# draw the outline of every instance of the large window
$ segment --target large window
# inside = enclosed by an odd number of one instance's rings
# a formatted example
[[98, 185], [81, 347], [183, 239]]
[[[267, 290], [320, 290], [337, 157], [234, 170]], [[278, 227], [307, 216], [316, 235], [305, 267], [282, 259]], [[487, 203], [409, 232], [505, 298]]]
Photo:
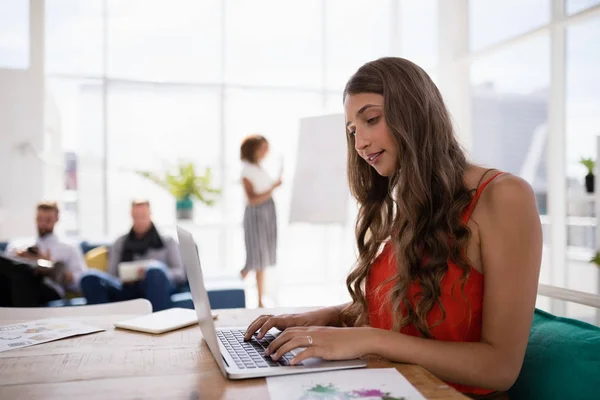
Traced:
[[[399, 21], [393, 15], [395, 0], [353, 1], [352, 7], [342, 0], [292, 2], [236, 0], [197, 2], [186, 0], [168, 2], [163, 0], [139, 1], [94, 0], [82, 4], [73, 0], [46, 0], [46, 71], [48, 78], [47, 97], [54, 98], [70, 179], [63, 203], [69, 211], [70, 233], [89, 239], [112, 240], [130, 227], [129, 206], [132, 198], [148, 198], [152, 204], [154, 221], [166, 231], [175, 225], [175, 201], [169, 193], [135, 172], [143, 169], [160, 173], [179, 161], [191, 161], [200, 169], [211, 167], [215, 185], [222, 189], [222, 196], [214, 207], [196, 207], [194, 223], [187, 226], [194, 231], [207, 274], [223, 270], [240, 271], [245, 255], [241, 222], [245, 204], [240, 178], [239, 147], [242, 139], [250, 133], [261, 133], [270, 140], [272, 151], [266, 166], [274, 176], [283, 168], [283, 184], [276, 194], [280, 231], [280, 264], [272, 278], [295, 284], [298, 292], [310, 290], [332, 294], [325, 302], [335, 302], [344, 296], [343, 280], [336, 271], [346, 272], [353, 260], [343, 257], [342, 247], [353, 248], [351, 243], [337, 243], [341, 235], [336, 229], [351, 233], [351, 227], [289, 226], [288, 218], [297, 148], [298, 122], [301, 117], [343, 111], [340, 92], [349, 76], [366, 61], [392, 54]], [[306, 270], [305, 279], [297, 280], [298, 271]], [[334, 282], [340, 290], [323, 290]], [[317, 299], [304, 299], [306, 304], [323, 302]], [[278, 285], [272, 286], [272, 296], [277, 297]], [[309, 258], [306, 249], [314, 249]]]
[[[586, 189], [586, 178], [587, 170], [580, 161], [583, 157], [598, 160], [597, 142], [600, 131], [600, 83], [598, 71], [600, 71], [600, 50], [595, 51], [587, 44], [600, 42], [600, 18], [596, 17], [570, 26], [566, 30], [566, 140], [567, 229], [567, 280], [566, 285], [572, 289], [593, 293], [600, 293], [600, 268], [589, 262], [596, 250], [597, 216], [595, 212], [596, 196]], [[570, 314], [593, 322], [594, 311], [588, 307], [569, 304], [567, 309]]]
[[[384, 56], [403, 56], [422, 66], [438, 83], [452, 111], [459, 135], [475, 162], [522, 176], [534, 187], [544, 229], [544, 257], [541, 281], [598, 294], [600, 270], [588, 262], [596, 247], [595, 196], [585, 192], [585, 169], [579, 161], [583, 157], [595, 158], [600, 111], [599, 82], [600, 1], [595, 0], [465, 1], [452, 8], [440, 0], [316, 0], [283, 2], [272, 0], [149, 0], [124, 1], [111, 0], [45, 0], [45, 51], [47, 128], [60, 132], [67, 167], [64, 199], [66, 232], [86, 238], [111, 240], [129, 227], [129, 202], [136, 197], [150, 198], [156, 222], [167, 229], [175, 224], [174, 198], [167, 192], [137, 175], [136, 170], [164, 171], [178, 161], [193, 161], [198, 168], [211, 167], [222, 197], [214, 207], [198, 207], [193, 226], [207, 271], [240, 270], [245, 256], [241, 224], [245, 204], [240, 178], [239, 144], [247, 134], [263, 133], [273, 145], [267, 168], [275, 176], [283, 166], [283, 185], [276, 193], [280, 232], [280, 264], [272, 277], [286, 284], [287, 293], [299, 293], [294, 304], [325, 304], [344, 299], [343, 277], [352, 263], [352, 226], [289, 225], [288, 217], [296, 159], [299, 117], [343, 112], [342, 90], [346, 81], [363, 63]], [[0, 10], [0, 67], [28, 67], [28, 20], [12, 5], [10, 13]], [[560, 184], [547, 172], [557, 165], [548, 155], [558, 142], [564, 158], [559, 160]], [[567, 315], [590, 320], [589, 312], [567, 307]], [[299, 295], [305, 293], [328, 293], [316, 299]], [[272, 293], [276, 298], [278, 285], [272, 284]]]
[[[596, 195], [587, 192], [585, 185], [587, 170], [579, 160], [583, 158], [597, 159], [596, 151], [600, 122], [598, 74], [600, 53], [593, 44], [600, 40], [600, 11], [597, 1], [565, 1], [565, 15], [561, 16], [561, 10], [550, 13], [555, 2], [547, 0], [517, 1], [471, 0], [469, 4], [469, 53], [458, 59], [469, 64], [471, 89], [470, 100], [470, 143], [474, 161], [520, 175], [532, 185], [536, 194], [544, 233], [544, 251], [540, 282], [596, 294], [600, 293], [600, 269], [589, 261], [596, 251], [597, 236]], [[599, 314], [591, 308], [540, 299], [537, 307], [592, 322], [600, 323]], [[554, 149], [564, 154], [564, 164], [561, 156]], [[578, 13], [577, 19], [568, 17]]]
[[[484, 165], [491, 166], [520, 176], [527, 180], [534, 188], [539, 197], [540, 213], [546, 214], [545, 198], [547, 191], [546, 185], [545, 150], [547, 130], [550, 75], [550, 52], [548, 36], [542, 36], [521, 43], [474, 62], [471, 67], [472, 136], [473, 134], [472, 153], [474, 160]], [[525, 63], [520, 62], [525, 58], [529, 61]]]

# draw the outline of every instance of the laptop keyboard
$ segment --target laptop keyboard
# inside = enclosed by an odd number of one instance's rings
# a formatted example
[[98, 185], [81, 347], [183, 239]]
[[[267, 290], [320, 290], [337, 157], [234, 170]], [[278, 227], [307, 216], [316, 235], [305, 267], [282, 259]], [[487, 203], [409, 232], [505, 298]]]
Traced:
[[[217, 336], [235, 362], [238, 368], [243, 369], [250, 369], [289, 366], [289, 361], [296, 355], [291, 352], [286, 353], [277, 361], [272, 360], [270, 356], [265, 356], [264, 352], [269, 345], [276, 337], [269, 333], [259, 340], [254, 335], [251, 340], [247, 342], [244, 341], [244, 330], [217, 330]], [[295, 365], [302, 365], [301, 362]]]

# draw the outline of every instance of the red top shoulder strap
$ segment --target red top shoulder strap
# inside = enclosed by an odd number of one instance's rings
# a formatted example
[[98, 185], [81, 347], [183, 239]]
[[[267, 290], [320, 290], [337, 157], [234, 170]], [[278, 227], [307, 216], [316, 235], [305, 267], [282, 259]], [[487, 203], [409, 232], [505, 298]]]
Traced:
[[505, 173], [503, 172], [498, 172], [490, 178], [482, 183], [477, 189], [463, 217], [464, 223], [468, 222], [473, 211], [485, 187], [497, 177]]

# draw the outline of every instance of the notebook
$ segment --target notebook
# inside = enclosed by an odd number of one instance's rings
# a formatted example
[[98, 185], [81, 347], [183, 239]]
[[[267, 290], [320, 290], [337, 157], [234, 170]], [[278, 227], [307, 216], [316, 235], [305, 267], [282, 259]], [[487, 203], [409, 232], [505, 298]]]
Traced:
[[140, 279], [139, 272], [140, 269], [147, 269], [152, 266], [156, 265], [156, 261], [152, 260], [137, 260], [139, 261], [121, 262], [118, 265], [118, 269], [119, 277], [122, 282], [126, 283], [138, 281]]
[[[169, 309], [142, 316], [114, 323], [115, 327], [148, 333], [159, 334], [178, 329], [198, 323], [198, 319], [195, 310], [191, 309], [175, 308]], [[216, 319], [217, 315], [213, 313], [213, 319]]]

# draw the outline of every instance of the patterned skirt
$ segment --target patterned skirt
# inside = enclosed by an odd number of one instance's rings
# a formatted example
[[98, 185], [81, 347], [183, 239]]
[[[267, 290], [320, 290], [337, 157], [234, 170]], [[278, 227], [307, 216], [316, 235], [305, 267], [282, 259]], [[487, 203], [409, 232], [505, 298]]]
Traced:
[[272, 198], [267, 201], [257, 206], [247, 206], [244, 215], [244, 226], [246, 253], [246, 263], [244, 269], [245, 271], [256, 270], [261, 270], [266, 267], [276, 265], [277, 237], [277, 222], [275, 204]]

